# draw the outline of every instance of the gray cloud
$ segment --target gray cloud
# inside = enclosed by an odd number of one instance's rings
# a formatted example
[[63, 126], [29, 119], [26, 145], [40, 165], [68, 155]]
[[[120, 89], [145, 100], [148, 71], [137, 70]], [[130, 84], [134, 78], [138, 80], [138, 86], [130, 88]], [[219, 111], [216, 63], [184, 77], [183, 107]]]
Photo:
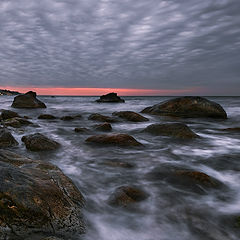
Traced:
[[43, 0], [39, 1], [25, 0], [0, 0], [0, 85], [24, 86], [28, 85], [43, 86], [139, 88], [159, 89], [163, 88], [178, 89], [193, 87], [202, 87], [215, 94], [239, 94], [240, 84], [240, 17], [239, 13], [240, 5], [240, 0], [164, 0], [56, 0]]

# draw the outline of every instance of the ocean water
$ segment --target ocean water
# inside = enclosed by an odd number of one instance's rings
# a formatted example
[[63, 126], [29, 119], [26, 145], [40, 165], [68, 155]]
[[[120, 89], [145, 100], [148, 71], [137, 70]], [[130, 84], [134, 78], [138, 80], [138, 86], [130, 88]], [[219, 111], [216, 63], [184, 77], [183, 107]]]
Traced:
[[[51, 162], [61, 168], [65, 174], [71, 178], [83, 194], [86, 200], [86, 206], [84, 210], [87, 226], [87, 232], [78, 238], [82, 240], [200, 240], [240, 240], [240, 228], [236, 228], [236, 217], [240, 215], [240, 134], [235, 132], [225, 132], [220, 129], [232, 127], [240, 127], [240, 97], [207, 97], [223, 105], [228, 115], [228, 120], [194, 119], [176, 119], [165, 117], [143, 115], [149, 118], [150, 122], [134, 123], [123, 121], [112, 124], [114, 133], [128, 133], [146, 146], [141, 149], [136, 149], [88, 145], [84, 140], [91, 135], [75, 133], [73, 128], [78, 127], [92, 128], [97, 122], [88, 120], [88, 116], [93, 113], [99, 113], [111, 116], [112, 112], [126, 110], [139, 112], [144, 108], [171, 98], [172, 97], [125, 97], [126, 103], [116, 104], [99, 104], [95, 102], [96, 97], [53, 97], [40, 96], [39, 98], [46, 103], [47, 109], [28, 110], [24, 109], [13, 109], [21, 115], [32, 117], [31, 121], [40, 126], [36, 127], [29, 126], [19, 129], [11, 129], [13, 136], [21, 143], [13, 151], [33, 158]], [[200, 185], [193, 189], [189, 189], [177, 184], [166, 181], [160, 177], [162, 172], [167, 172], [172, 169], [186, 169], [203, 172], [213, 177], [222, 183], [223, 187], [216, 189], [202, 189]], [[196, 133], [202, 137], [198, 140], [185, 141], [161, 136], [152, 136], [141, 132], [145, 127], [154, 123], [165, 123], [168, 122], [180, 122], [185, 123]], [[130, 209], [115, 208], [108, 204], [108, 198], [116, 188], [124, 185], [132, 185], [142, 188], [149, 194], [149, 198]], [[62, 146], [59, 150], [48, 153], [44, 152], [35, 153], [27, 150], [21, 140], [22, 136], [38, 132], [42, 133], [58, 141]], [[81, 114], [83, 118], [72, 121], [50, 120], [38, 120], [38, 116], [44, 113], [52, 114], [58, 117], [69, 115]], [[118, 161], [133, 164], [132, 168], [113, 167], [103, 164], [107, 161]], [[0, 101], [2, 109], [10, 109], [13, 97], [1, 96]]]

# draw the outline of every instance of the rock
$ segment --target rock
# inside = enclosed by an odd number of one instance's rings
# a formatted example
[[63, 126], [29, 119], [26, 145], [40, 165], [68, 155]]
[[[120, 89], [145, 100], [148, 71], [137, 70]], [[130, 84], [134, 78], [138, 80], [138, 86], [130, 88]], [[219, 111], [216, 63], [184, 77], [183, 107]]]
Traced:
[[106, 123], [96, 125], [94, 126], [95, 130], [99, 131], [103, 131], [108, 132], [112, 130], [112, 127], [110, 123], [104, 122]]
[[42, 151], [55, 150], [59, 148], [60, 146], [61, 145], [57, 142], [53, 140], [52, 140], [45, 136], [39, 133], [36, 133], [31, 135], [25, 136], [22, 137], [22, 140], [25, 144], [27, 149], [33, 151]]
[[82, 127], [77, 127], [79, 128], [75, 128], [74, 131], [78, 133], [88, 133], [91, 131], [89, 129]]
[[149, 121], [149, 119], [144, 117], [141, 115], [137, 113], [130, 111], [121, 111], [119, 112], [115, 112], [111, 115], [117, 116], [121, 118], [125, 119], [129, 121], [136, 122], [142, 122]]
[[8, 119], [3, 122], [5, 126], [11, 126], [9, 127], [19, 128], [25, 125], [30, 125], [33, 123], [24, 118], [16, 117], [14, 118]]
[[112, 123], [117, 121], [116, 119], [106, 116], [96, 113], [95, 114], [91, 114], [88, 118], [88, 120], [92, 120], [102, 122], [108, 122]]
[[96, 102], [101, 103], [124, 103], [125, 101], [118, 96], [117, 97], [117, 93], [109, 93], [105, 95], [103, 95], [99, 98], [101, 99], [96, 100]]
[[11, 119], [11, 118], [20, 117], [18, 114], [18, 113], [15, 112], [10, 110], [3, 110], [1, 114], [1, 116], [2, 120]]
[[124, 186], [117, 188], [114, 193], [110, 196], [109, 201], [108, 201], [110, 205], [116, 206], [125, 207], [131, 204], [135, 203], [140, 202], [148, 198], [149, 195], [147, 193], [140, 189], [135, 187], [129, 186]]
[[15, 97], [13, 103], [12, 102], [12, 107], [17, 108], [46, 108], [46, 105], [42, 102], [36, 98], [36, 93], [31, 91], [28, 92], [24, 94], [19, 95]]
[[154, 115], [167, 116], [177, 117], [192, 118], [217, 118], [226, 119], [227, 115], [224, 109], [218, 104], [214, 102], [201, 97], [178, 97], [180, 98], [171, 99], [171, 100], [160, 103], [151, 107], [148, 107], [143, 110], [142, 109], [142, 113], [146, 113]]
[[65, 239], [72, 239], [72, 235], [84, 233], [85, 227], [82, 215], [82, 208], [84, 204], [84, 199], [81, 193], [69, 178], [57, 167], [49, 163], [30, 159], [7, 151], [0, 150], [0, 207], [1, 211], [0, 232], [0, 239], [35, 239], [34, 237], [41, 235], [56, 236], [61, 236]]
[[236, 128], [231, 128], [221, 129], [221, 131], [225, 131], [234, 132], [240, 132], [240, 127], [234, 127]]
[[60, 118], [61, 120], [65, 121], [69, 121], [81, 118], [82, 117], [79, 113], [79, 115], [71, 116], [64, 116]]
[[52, 237], [47, 237], [40, 240], [64, 240], [61, 238], [59, 238], [51, 236]]
[[107, 161], [103, 162], [103, 165], [106, 165], [111, 167], [115, 167], [128, 168], [133, 168], [134, 166], [134, 165], [129, 163], [116, 161]]
[[39, 116], [38, 119], [48, 119], [46, 120], [56, 119], [56, 117], [50, 114], [43, 114]]
[[150, 125], [143, 130], [143, 131], [154, 135], [158, 135], [169, 136], [184, 139], [188, 139], [199, 138], [199, 136], [192, 131], [187, 125], [180, 123], [168, 123], [166, 124], [154, 124]]
[[18, 145], [18, 143], [15, 139], [10, 132], [5, 129], [0, 129], [0, 148], [5, 148], [14, 146]]
[[93, 143], [105, 145], [112, 145], [124, 147], [129, 147], [140, 146], [144, 146], [131, 136], [127, 134], [113, 134], [109, 135], [105, 134], [103, 135], [98, 135], [92, 136], [87, 139], [86, 138], [86, 142], [91, 143]]

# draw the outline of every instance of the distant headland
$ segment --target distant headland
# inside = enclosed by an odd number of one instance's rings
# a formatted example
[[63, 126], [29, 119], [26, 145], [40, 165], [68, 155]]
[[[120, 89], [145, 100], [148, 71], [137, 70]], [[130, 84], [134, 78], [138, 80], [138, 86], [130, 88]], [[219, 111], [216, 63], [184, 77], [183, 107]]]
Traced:
[[16, 91], [12, 91], [4, 89], [6, 90], [2, 89], [0, 89], [0, 96], [3, 95], [9, 95], [7, 96], [17, 95], [22, 94]]

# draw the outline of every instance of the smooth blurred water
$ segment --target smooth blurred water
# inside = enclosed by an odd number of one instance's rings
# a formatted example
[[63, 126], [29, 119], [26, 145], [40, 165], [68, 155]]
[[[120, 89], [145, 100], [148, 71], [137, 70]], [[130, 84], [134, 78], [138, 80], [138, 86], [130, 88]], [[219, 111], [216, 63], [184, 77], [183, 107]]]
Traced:
[[[33, 158], [51, 162], [60, 167], [74, 182], [85, 196], [87, 204], [84, 213], [87, 220], [88, 228], [87, 233], [80, 238], [84, 240], [188, 240], [239, 240], [240, 232], [234, 225], [234, 216], [240, 216], [240, 133], [224, 132], [219, 129], [231, 127], [240, 127], [240, 97], [207, 97], [223, 105], [228, 115], [228, 120], [192, 119], [175, 119], [171, 118], [145, 115], [151, 121], [142, 123], [134, 123], [123, 121], [112, 124], [113, 132], [128, 133], [146, 146], [142, 149], [132, 149], [113, 147], [99, 147], [85, 144], [85, 139], [90, 136], [73, 132], [75, 127], [86, 127], [91, 129], [97, 122], [88, 120], [88, 116], [92, 113], [99, 113], [110, 116], [115, 111], [128, 110], [139, 112], [144, 108], [171, 98], [172, 97], [125, 97], [126, 103], [122, 104], [99, 104], [95, 102], [96, 97], [38, 97], [47, 104], [47, 109], [28, 110], [22, 109], [13, 109], [21, 115], [29, 116], [39, 127], [30, 126], [19, 129], [11, 129], [13, 134], [20, 144], [14, 151]], [[149, 178], [152, 172], [172, 168], [190, 169], [204, 172], [222, 182], [225, 186], [224, 190], [210, 190], [202, 194], [185, 189], [155, 178]], [[151, 195], [148, 199], [138, 204], [134, 210], [127, 210], [112, 207], [107, 204], [108, 198], [117, 187], [130, 184], [138, 186], [146, 190]], [[141, 132], [145, 127], [153, 123], [162, 123], [165, 122], [181, 122], [185, 123], [202, 138], [186, 141], [160, 136], [154, 137]], [[20, 139], [23, 135], [35, 133], [40, 132], [60, 142], [62, 146], [58, 151], [49, 153], [34, 153], [26, 150]], [[60, 117], [66, 115], [82, 114], [82, 119], [72, 121], [50, 120], [38, 120], [37, 117], [43, 113], [48, 113]], [[103, 163], [107, 161], [119, 161], [134, 164], [133, 168], [124, 168], [107, 166]], [[13, 97], [0, 97], [1, 109], [10, 109]]]

